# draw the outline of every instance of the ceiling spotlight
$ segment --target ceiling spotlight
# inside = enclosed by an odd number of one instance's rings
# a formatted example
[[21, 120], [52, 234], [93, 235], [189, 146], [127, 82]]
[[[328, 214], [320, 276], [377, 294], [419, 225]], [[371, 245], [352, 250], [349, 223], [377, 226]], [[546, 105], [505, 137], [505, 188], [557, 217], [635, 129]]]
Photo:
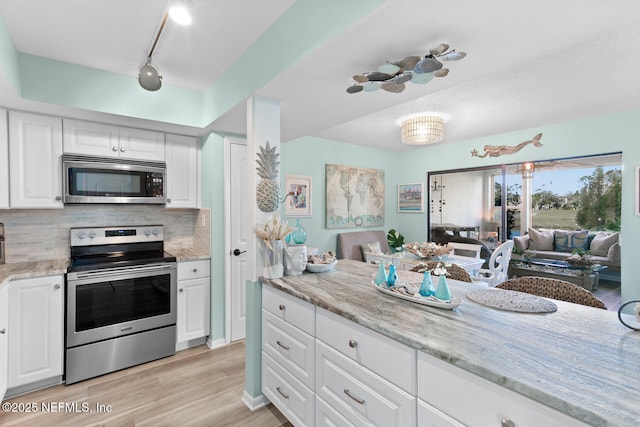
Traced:
[[190, 25], [192, 21], [191, 11], [192, 9], [192, 2], [189, 0], [176, 0], [170, 7], [168, 11], [169, 16], [171, 17], [173, 21], [181, 25]]
[[138, 80], [140, 85], [145, 89], [151, 91], [156, 91], [160, 89], [162, 85], [162, 75], [159, 74], [158, 68], [151, 64], [151, 57], [148, 57], [144, 64], [140, 67], [139, 72]]

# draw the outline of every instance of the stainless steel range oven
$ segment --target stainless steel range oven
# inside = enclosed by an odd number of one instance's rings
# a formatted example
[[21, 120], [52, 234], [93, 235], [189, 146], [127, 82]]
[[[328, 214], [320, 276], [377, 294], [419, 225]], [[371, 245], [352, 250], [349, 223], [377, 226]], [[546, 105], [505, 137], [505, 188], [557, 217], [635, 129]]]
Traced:
[[177, 280], [176, 259], [164, 252], [164, 226], [148, 226], [71, 228], [71, 262], [66, 277], [66, 346], [65, 377], [68, 384], [153, 360], [175, 354], [176, 328], [176, 294]]

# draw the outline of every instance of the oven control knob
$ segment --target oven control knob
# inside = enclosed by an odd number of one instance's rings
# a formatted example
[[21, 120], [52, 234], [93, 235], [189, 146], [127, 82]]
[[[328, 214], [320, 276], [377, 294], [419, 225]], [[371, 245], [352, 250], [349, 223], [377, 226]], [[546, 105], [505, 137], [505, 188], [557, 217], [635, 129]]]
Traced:
[[161, 232], [157, 229], [154, 229], [152, 233], [153, 233], [154, 236], [158, 236], [160, 233]]
[[151, 230], [149, 229], [145, 229], [144, 231], [144, 235], [147, 237], [149, 237], [151, 234]]
[[77, 236], [78, 238], [78, 239], [82, 240], [86, 238], [87, 237], [86, 233], [81, 231], [82, 232], [79, 232]]
[[88, 233], [88, 237], [91, 239], [95, 238], [97, 235], [95, 231], [91, 231]]

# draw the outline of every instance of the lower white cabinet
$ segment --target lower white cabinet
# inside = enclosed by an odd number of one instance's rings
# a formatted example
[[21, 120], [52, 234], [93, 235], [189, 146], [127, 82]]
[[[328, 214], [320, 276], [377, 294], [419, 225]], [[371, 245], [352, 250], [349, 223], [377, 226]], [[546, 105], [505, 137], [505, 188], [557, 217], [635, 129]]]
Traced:
[[[565, 427], [586, 426], [586, 424], [542, 404], [454, 366], [425, 353], [419, 352], [418, 357], [418, 398], [432, 408], [429, 420], [435, 426], [495, 426], [536, 427], [540, 426], [551, 427]], [[427, 410], [419, 405], [419, 413], [425, 418]], [[438, 413], [442, 419], [438, 419]]]
[[63, 372], [64, 321], [63, 317], [64, 295], [64, 276], [51, 276], [10, 281], [8, 285], [9, 298], [8, 321], [8, 388], [12, 389], [34, 383], [42, 384], [48, 380], [55, 381], [62, 376]]
[[203, 343], [206, 338], [210, 333], [210, 260], [205, 260], [178, 262], [177, 273], [177, 339], [176, 350], [180, 350]]
[[0, 401], [2, 401], [5, 395], [7, 389], [8, 371], [8, 335], [9, 331], [8, 326], [8, 285], [0, 285]]

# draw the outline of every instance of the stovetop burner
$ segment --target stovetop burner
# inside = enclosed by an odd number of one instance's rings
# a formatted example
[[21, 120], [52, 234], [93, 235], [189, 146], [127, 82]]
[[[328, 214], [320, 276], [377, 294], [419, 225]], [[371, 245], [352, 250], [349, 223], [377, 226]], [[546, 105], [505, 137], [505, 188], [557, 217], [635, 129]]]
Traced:
[[101, 227], [83, 228], [74, 228], [70, 229], [71, 251], [71, 260], [68, 272], [72, 272], [157, 263], [175, 262], [177, 258], [165, 252], [163, 242], [164, 232], [163, 225], [153, 226]]

